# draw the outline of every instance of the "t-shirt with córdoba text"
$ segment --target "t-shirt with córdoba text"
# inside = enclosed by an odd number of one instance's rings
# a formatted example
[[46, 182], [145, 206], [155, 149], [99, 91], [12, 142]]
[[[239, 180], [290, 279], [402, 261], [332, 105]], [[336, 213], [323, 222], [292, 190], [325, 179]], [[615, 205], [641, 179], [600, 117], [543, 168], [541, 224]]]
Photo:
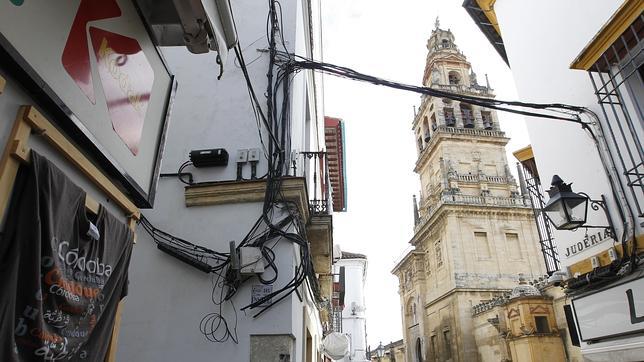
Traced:
[[[2, 239], [0, 239], [0, 361], [103, 361], [108, 349], [118, 304], [127, 292], [128, 269], [133, 245], [133, 232], [123, 223], [101, 206], [97, 215], [87, 215], [85, 205], [85, 192], [71, 181], [64, 173], [44, 157], [32, 151], [30, 164], [21, 167], [15, 184]], [[88, 234], [91, 224], [96, 227]], [[94, 239], [98, 230], [98, 240]]]

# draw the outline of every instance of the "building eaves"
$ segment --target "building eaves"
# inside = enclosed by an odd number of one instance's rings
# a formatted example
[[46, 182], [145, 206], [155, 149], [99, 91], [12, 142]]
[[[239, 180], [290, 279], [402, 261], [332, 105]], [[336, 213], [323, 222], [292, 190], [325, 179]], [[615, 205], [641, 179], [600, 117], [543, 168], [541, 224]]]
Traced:
[[[509, 63], [503, 41], [499, 29], [495, 14], [492, 5], [495, 1], [465, 0], [462, 6], [464, 7], [467, 12], [472, 18], [476, 24], [507, 65], [509, 66]], [[482, 2], [489, 3], [489, 8], [483, 9], [480, 4]]]
[[366, 255], [358, 253], [355, 253], [342, 251], [342, 254], [340, 259], [367, 259]]

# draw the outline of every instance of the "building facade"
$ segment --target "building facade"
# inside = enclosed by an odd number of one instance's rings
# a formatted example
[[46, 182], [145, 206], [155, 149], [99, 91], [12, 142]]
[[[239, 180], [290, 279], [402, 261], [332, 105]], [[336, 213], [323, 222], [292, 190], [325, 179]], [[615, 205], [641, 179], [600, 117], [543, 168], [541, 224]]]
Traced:
[[[539, 249], [539, 241], [528, 196], [520, 193], [505, 156], [505, 149], [508, 139], [500, 128], [496, 111], [454, 100], [424, 96], [413, 122], [413, 130], [416, 136], [418, 158], [414, 171], [419, 174], [421, 184], [420, 201], [414, 204], [416, 215], [415, 235], [410, 242], [414, 247], [391, 271], [399, 278], [405, 349], [408, 361], [475, 361], [480, 359], [474, 328], [472, 306], [493, 298], [515, 287], [519, 272], [533, 279], [545, 273]], [[427, 43], [428, 52], [422, 85], [461, 95], [470, 95], [493, 99], [494, 93], [487, 80], [481, 84], [466, 57], [457, 46], [453, 32], [439, 28], [438, 21]]]
[[[638, 318], [644, 308], [644, 299], [639, 292], [644, 285], [641, 261], [643, 234], [644, 186], [642, 179], [644, 162], [642, 105], [643, 21], [644, 3], [640, 1], [548, 1], [530, 4], [504, 0], [464, 1], [465, 8], [511, 69], [520, 99], [526, 102], [573, 105], [578, 109], [573, 113], [582, 125], [534, 117], [525, 118], [532, 144], [529, 153], [516, 155], [530, 174], [542, 180], [544, 190], [556, 174], [567, 183], [572, 183], [572, 192], [587, 195], [586, 219], [580, 226], [571, 230], [557, 229], [548, 221], [558, 267], [551, 271], [552, 281], [563, 287], [567, 300], [558, 307], [569, 315], [568, 330], [580, 338], [575, 343], [586, 361], [639, 360], [644, 353], [644, 320]], [[543, 214], [551, 197], [542, 193], [543, 202], [536, 214]]]
[[365, 291], [365, 287], [367, 267], [367, 257], [363, 254], [341, 251], [341, 256], [335, 263], [333, 267], [334, 273], [338, 275], [343, 289], [343, 308], [341, 314], [341, 333], [347, 335], [350, 341], [349, 355], [339, 361], [345, 362], [352, 361], [364, 362], [368, 361], [367, 354], [366, 318], [365, 313], [366, 308]]
[[[97, 321], [114, 328], [98, 342], [109, 361], [215, 360], [220, 361], [322, 361], [320, 346], [323, 335], [329, 331], [332, 290], [332, 188], [329, 172], [339, 173], [326, 163], [322, 82], [319, 74], [308, 71], [284, 75], [276, 64], [277, 52], [321, 60], [320, 1], [292, 1], [270, 2], [244, 1], [194, 2], [109, 0], [99, 2], [81, 1], [59, 4], [41, 2], [7, 1], [0, 3], [0, 114], [7, 122], [0, 124], [0, 143], [5, 150], [0, 163], [0, 215], [4, 215], [19, 164], [27, 162], [32, 149], [43, 155], [87, 193], [86, 204], [89, 214], [108, 209], [137, 236], [128, 271], [129, 287], [113, 319]], [[85, 334], [92, 331], [67, 331], [50, 323], [42, 323], [42, 351], [53, 358], [84, 358], [49, 342], [62, 340], [63, 333]], [[92, 313], [76, 306], [49, 312], [65, 317], [65, 313]], [[69, 293], [56, 299], [60, 307], [84, 297]], [[70, 274], [66, 284], [94, 280], [92, 275]], [[39, 27], [27, 27], [27, 19], [39, 19]], [[106, 307], [91, 300], [92, 311]], [[282, 79], [288, 87], [274, 87]], [[4, 318], [3, 327], [13, 322]]]

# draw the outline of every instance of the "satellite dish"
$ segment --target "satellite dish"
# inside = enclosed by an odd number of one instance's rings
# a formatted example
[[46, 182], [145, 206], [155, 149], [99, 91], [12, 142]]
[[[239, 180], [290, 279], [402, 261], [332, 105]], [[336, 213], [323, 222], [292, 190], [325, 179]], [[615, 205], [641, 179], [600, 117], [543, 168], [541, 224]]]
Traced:
[[324, 354], [333, 360], [339, 360], [349, 355], [350, 349], [349, 347], [350, 345], [349, 337], [347, 335], [336, 332], [332, 332], [325, 337], [322, 342], [322, 350]]

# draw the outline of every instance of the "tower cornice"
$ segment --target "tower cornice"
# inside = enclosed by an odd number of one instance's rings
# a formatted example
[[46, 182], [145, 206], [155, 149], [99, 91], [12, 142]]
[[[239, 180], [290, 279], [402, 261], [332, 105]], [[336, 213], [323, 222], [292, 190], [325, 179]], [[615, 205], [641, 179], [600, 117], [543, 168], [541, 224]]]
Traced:
[[418, 173], [429, 159], [438, 144], [446, 140], [452, 140], [495, 144], [505, 146], [510, 140], [503, 131], [493, 130], [487, 130], [472, 128], [460, 128], [440, 126], [434, 131], [434, 135], [427, 145], [421, 153], [415, 165], [414, 172]]
[[[509, 198], [462, 195], [443, 195], [440, 201], [430, 209], [415, 228], [415, 232], [409, 244], [415, 245], [432, 235], [436, 227], [441, 220], [449, 215], [454, 215], [467, 217], [471, 217], [475, 215], [498, 215], [524, 218], [528, 221], [533, 221], [533, 212], [529, 202], [520, 197], [507, 197]], [[461, 201], [457, 201], [447, 200], [451, 197], [457, 199], [461, 198]], [[473, 203], [477, 201], [480, 203]]]

